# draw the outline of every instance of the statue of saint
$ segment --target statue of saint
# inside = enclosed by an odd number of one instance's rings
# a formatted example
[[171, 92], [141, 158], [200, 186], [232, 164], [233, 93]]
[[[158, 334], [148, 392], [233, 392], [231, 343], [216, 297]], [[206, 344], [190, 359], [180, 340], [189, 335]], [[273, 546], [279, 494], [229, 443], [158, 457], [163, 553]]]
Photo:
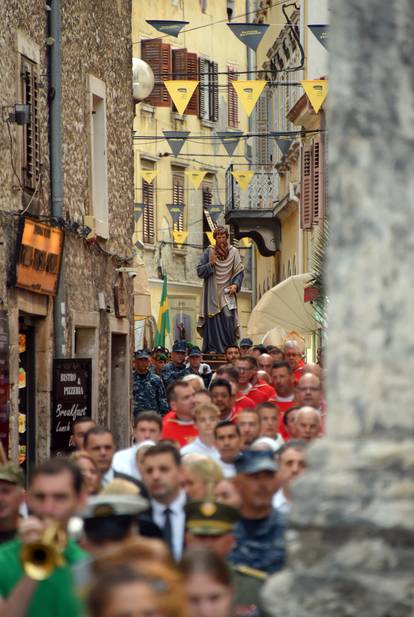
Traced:
[[242, 284], [244, 267], [238, 250], [229, 244], [229, 234], [226, 228], [221, 226], [216, 228], [213, 233], [216, 243], [214, 247], [209, 247], [204, 253], [197, 267], [197, 275], [204, 280], [197, 330], [203, 338], [203, 352], [224, 353], [225, 346], [237, 344], [240, 335], [236, 295]]

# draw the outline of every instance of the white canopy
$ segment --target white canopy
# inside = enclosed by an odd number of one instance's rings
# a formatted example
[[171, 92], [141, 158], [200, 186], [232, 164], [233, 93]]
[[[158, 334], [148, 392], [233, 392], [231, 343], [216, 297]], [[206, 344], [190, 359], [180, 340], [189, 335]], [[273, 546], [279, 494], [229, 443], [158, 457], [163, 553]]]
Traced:
[[301, 334], [309, 334], [317, 330], [320, 326], [314, 317], [314, 310], [311, 304], [304, 302], [304, 290], [308, 285], [311, 279], [311, 275], [307, 273], [292, 276], [277, 285], [264, 294], [253, 310], [249, 319], [247, 331], [249, 337], [256, 341], [263, 338], [270, 330], [277, 326], [288, 332], [295, 331]]

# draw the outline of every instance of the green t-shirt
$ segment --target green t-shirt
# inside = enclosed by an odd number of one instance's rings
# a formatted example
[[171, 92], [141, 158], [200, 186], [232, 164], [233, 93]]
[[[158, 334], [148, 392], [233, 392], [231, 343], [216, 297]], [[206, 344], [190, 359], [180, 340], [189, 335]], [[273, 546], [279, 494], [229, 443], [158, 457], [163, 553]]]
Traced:
[[[75, 593], [70, 566], [87, 558], [87, 554], [76, 545], [73, 541], [69, 540], [63, 554], [65, 565], [54, 570], [50, 577], [39, 583], [33, 595], [25, 617], [79, 617], [82, 613], [82, 603]], [[0, 548], [0, 597], [6, 599], [11, 593], [16, 585], [24, 575], [20, 557], [21, 541], [17, 539], [4, 544]]]

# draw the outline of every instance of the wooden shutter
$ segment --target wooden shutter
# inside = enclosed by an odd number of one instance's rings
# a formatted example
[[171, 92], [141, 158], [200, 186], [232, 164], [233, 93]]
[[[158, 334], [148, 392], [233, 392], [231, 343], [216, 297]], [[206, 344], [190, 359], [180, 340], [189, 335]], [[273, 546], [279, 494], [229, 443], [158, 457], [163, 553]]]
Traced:
[[210, 115], [209, 119], [212, 121], [218, 121], [219, 117], [219, 101], [218, 78], [218, 63], [213, 61], [210, 62], [209, 81], [210, 107]]
[[312, 202], [312, 220], [313, 224], [317, 224], [324, 216], [325, 210], [325, 185], [324, 162], [324, 149], [323, 136], [320, 134], [314, 138], [313, 145], [313, 157], [312, 175], [313, 179]]
[[[187, 64], [187, 48], [182, 48], [180, 49], [173, 49], [172, 54], [172, 78], [175, 80], [183, 80], [188, 79]], [[172, 108], [174, 112], [178, 112], [176, 106], [172, 102]]]
[[142, 193], [144, 206], [143, 215], [143, 242], [149, 244], [154, 244], [155, 239], [154, 218], [154, 188], [153, 183], [148, 183], [144, 180], [142, 180]]
[[200, 81], [199, 92], [199, 117], [202, 119], [208, 119], [209, 117], [209, 61], [205, 59], [200, 57], [199, 60], [199, 77]]
[[22, 102], [30, 106], [31, 116], [31, 121], [23, 127], [22, 179], [24, 187], [34, 190], [39, 180], [40, 174], [40, 147], [39, 124], [39, 96], [38, 69], [36, 64], [23, 57], [22, 58], [21, 72], [22, 86]]
[[312, 193], [313, 193], [312, 188], [313, 183], [312, 180], [313, 175], [312, 172], [312, 144], [304, 144], [302, 148], [301, 165], [301, 194], [300, 198], [301, 216], [301, 229], [310, 229], [312, 226], [312, 202], [313, 198]]
[[255, 138], [256, 156], [257, 164], [264, 165], [271, 163], [271, 153], [272, 143], [268, 134], [270, 129], [269, 126], [269, 101], [266, 89], [260, 96], [255, 109], [255, 121], [256, 131], [265, 136], [258, 136]]
[[[179, 174], [173, 174], [173, 204], [184, 204], [184, 179], [183, 175]], [[178, 223], [173, 226], [174, 231], [184, 231], [184, 215], [180, 215]]]
[[[187, 53], [187, 79], [194, 80], [199, 80], [198, 61], [198, 57], [196, 53]], [[199, 110], [199, 101], [198, 86], [193, 94], [185, 111], [186, 114], [190, 115], [194, 115], [198, 116]]]
[[238, 76], [234, 68], [228, 67], [228, 123], [229, 127], [236, 128], [238, 125], [238, 100], [236, 92], [230, 82], [237, 80]]
[[154, 87], [149, 97], [145, 101], [153, 106], [168, 107], [171, 105], [171, 99], [166, 88], [163, 84], [163, 81], [171, 78], [171, 49], [169, 44], [163, 43], [161, 39], [150, 39], [141, 41], [141, 58], [150, 65], [154, 73], [155, 81]]

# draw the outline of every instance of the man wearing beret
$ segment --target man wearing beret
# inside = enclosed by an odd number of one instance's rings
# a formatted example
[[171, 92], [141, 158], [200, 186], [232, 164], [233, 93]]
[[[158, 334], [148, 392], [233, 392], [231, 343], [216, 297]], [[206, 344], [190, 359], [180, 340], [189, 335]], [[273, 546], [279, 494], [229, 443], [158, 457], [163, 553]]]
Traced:
[[159, 376], [149, 370], [150, 358], [149, 353], [143, 349], [134, 353], [133, 402], [133, 412], [135, 417], [142, 411], [154, 410], [163, 415], [168, 411], [168, 406], [164, 384]]
[[187, 350], [187, 345], [185, 341], [176, 341], [173, 346], [171, 356], [171, 362], [167, 363], [162, 372], [162, 377], [166, 390], [173, 381], [181, 380], [185, 375], [191, 374], [191, 370], [186, 366], [185, 362]]
[[230, 560], [233, 564], [251, 567], [271, 574], [281, 569], [285, 561], [285, 551], [284, 534], [285, 526], [284, 517], [271, 506], [276, 486], [275, 473], [277, 468], [271, 451], [243, 450], [235, 460], [236, 474], [234, 481], [237, 489], [242, 499], [241, 517], [235, 528], [236, 544], [230, 555]]

